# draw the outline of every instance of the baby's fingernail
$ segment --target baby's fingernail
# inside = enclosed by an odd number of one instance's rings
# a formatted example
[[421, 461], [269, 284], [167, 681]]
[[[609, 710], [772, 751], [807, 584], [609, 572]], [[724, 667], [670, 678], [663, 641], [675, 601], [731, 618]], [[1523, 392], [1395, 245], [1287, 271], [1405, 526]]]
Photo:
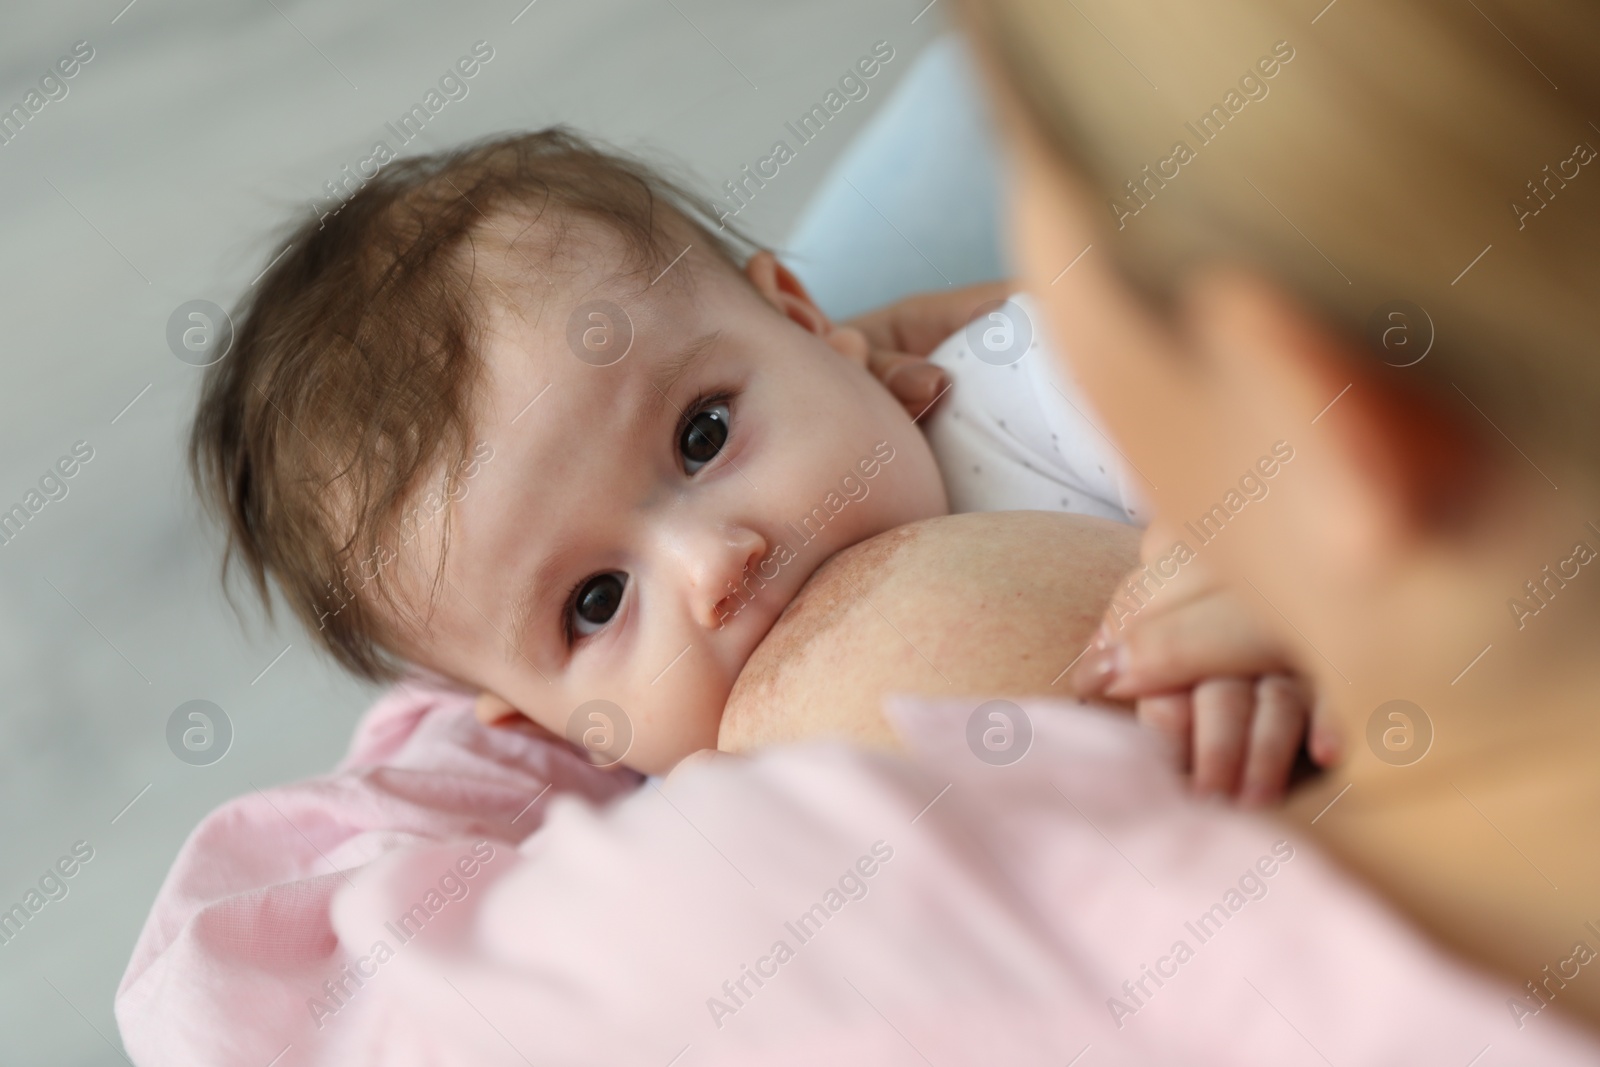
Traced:
[[1077, 692], [1084, 695], [1110, 693], [1110, 687], [1115, 684], [1119, 660], [1119, 648], [1115, 647], [1090, 647], [1072, 674], [1072, 685]]
[[1131, 655], [1126, 645], [1114, 642], [1104, 649], [1102, 654], [1106, 656], [1109, 662], [1107, 673], [1108, 680], [1104, 689], [1105, 695], [1118, 698], [1130, 698], [1137, 695], [1131, 680], [1128, 676], [1131, 660]]

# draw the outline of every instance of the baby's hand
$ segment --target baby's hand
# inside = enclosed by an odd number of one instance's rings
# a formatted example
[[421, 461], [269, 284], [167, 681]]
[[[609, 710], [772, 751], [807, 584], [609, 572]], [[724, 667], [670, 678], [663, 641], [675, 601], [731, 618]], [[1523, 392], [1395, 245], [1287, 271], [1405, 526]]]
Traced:
[[962, 288], [915, 295], [855, 318], [835, 329], [836, 337], [829, 340], [837, 349], [847, 345], [865, 355], [867, 368], [895, 396], [915, 419], [925, 413], [947, 388], [946, 374], [926, 358], [939, 344], [966, 325], [986, 302], [1003, 299], [1017, 288], [1013, 282], [997, 281]]
[[863, 365], [902, 405], [915, 420], [929, 410], [947, 387], [947, 378], [942, 368], [929, 362], [925, 356], [879, 347], [859, 328], [850, 325], [834, 326], [826, 337], [828, 344], [845, 356]]
[[[1214, 677], [1177, 691], [1138, 697], [1135, 703], [1138, 720], [1167, 739], [1177, 768], [1190, 771], [1193, 790], [1198, 794], [1236, 796], [1247, 805], [1260, 806], [1282, 798], [1310, 720], [1314, 719], [1310, 699], [1299, 679], [1282, 673], [1251, 677]], [[1322, 761], [1327, 762], [1328, 748], [1324, 745]]]
[[[1113, 603], [1093, 644], [1067, 681], [1080, 697], [1104, 696], [1134, 701], [1138, 719], [1168, 740], [1179, 770], [1191, 771], [1195, 792], [1237, 795], [1247, 804], [1265, 804], [1281, 798], [1303, 740], [1314, 762], [1325, 767], [1339, 758], [1340, 737], [1325, 701], [1316, 699], [1292, 664], [1286, 651], [1262, 630], [1234, 592], [1209, 578], [1193, 560], [1134, 614]], [[1152, 533], [1145, 540], [1146, 547], [1171, 545]]]

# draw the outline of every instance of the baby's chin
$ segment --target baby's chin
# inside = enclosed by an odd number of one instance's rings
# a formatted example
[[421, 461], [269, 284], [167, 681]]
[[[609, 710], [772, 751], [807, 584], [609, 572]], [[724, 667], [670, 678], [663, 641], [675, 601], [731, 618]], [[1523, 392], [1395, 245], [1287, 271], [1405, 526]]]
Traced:
[[671, 694], [663, 693], [645, 705], [645, 694], [637, 695], [640, 702], [629, 708], [630, 726], [642, 731], [632, 737], [619, 765], [644, 775], [665, 776], [684, 759], [698, 752], [716, 748], [721, 722], [734, 681], [733, 674], [703, 674]]
[[651, 745], [648, 751], [630, 753], [616, 769], [627, 769], [644, 775], [663, 776], [669, 773], [683, 761], [701, 752], [716, 748], [721, 715], [711, 717], [708, 725], [698, 726], [693, 735]]

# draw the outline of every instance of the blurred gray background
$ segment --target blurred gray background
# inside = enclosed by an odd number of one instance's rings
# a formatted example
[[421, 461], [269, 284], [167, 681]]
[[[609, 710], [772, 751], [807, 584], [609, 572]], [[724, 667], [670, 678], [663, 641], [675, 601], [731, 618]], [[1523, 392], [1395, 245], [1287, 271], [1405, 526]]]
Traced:
[[[292, 627], [236, 618], [218, 586], [219, 540], [194, 503], [180, 452], [201, 372], [175, 358], [165, 341], [168, 319], [181, 303], [204, 298], [228, 308], [264, 266], [269, 233], [323, 196], [322, 184], [369, 154], [374, 141], [480, 39], [495, 56], [406, 151], [431, 151], [491, 132], [564, 122], [681, 169], [708, 195], [758, 158], [879, 38], [894, 45], [897, 59], [739, 217], [757, 239], [778, 243], [827, 168], [945, 22], [947, 5], [914, 0], [506, 0], [443, 3], [111, 1], [6, 6], [0, 16], [0, 109], [10, 109], [81, 39], [95, 55], [0, 153], [0, 317], [0, 512], [23, 502], [49, 468], [83, 440], [95, 455], [0, 551], [0, 911], [16, 903], [80, 839], [95, 855], [0, 953], [0, 1059], [7, 1064], [124, 1064], [111, 1013], [111, 999], [146, 911], [180, 843], [205, 812], [232, 795], [329, 769], [374, 691], [343, 677]], [[209, 766], [186, 765], [167, 747], [166, 724], [175, 707], [198, 698], [224, 709], [236, 734], [224, 758]]]

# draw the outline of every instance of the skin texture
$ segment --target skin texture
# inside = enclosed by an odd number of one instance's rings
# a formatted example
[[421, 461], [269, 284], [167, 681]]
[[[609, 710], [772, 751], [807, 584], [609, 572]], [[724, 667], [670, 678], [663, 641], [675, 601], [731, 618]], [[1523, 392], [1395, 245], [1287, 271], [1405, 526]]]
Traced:
[[[596, 224], [567, 219], [561, 255], [540, 280], [514, 251], [484, 265], [510, 284], [484, 285], [489, 310], [476, 432], [495, 452], [451, 511], [444, 577], [416, 661], [477, 688], [556, 735], [573, 736], [569, 725], [583, 704], [603, 699], [605, 720], [580, 717], [613, 763], [622, 731], [632, 729], [624, 764], [646, 773], [663, 773], [689, 752], [714, 746], [723, 705], [748, 656], [811, 572], [831, 553], [898, 525], [947, 512], [943, 485], [925, 440], [898, 400], [867, 371], [868, 348], [859, 331], [841, 332], [814, 306], [798, 281], [765, 252], [751, 259], [745, 277], [694, 248], [658, 280], [619, 270], [628, 257], [613, 234]], [[579, 305], [604, 298], [625, 309], [635, 335], [625, 356], [605, 367], [579, 359], [568, 342], [568, 324]], [[568, 643], [562, 627], [569, 591], [608, 571], [627, 575], [619, 608], [601, 627]], [[680, 454], [683, 428], [705, 393], [726, 394], [727, 443], [694, 472]], [[423, 602], [439, 545], [401, 563], [410, 595]], [[672, 361], [706, 338], [703, 359], [672, 375]]]
[[751, 657], [731, 692], [717, 747], [730, 752], [819, 737], [841, 738], [868, 745], [891, 746], [894, 737], [880, 712], [883, 695], [892, 693], [974, 697], [1064, 695], [1058, 684], [1065, 667], [1087, 646], [1111, 590], [1138, 556], [1137, 529], [1089, 517], [1039, 512], [1003, 512], [946, 516], [904, 526], [838, 553], [814, 574]]
[[[1150, 307], [1100, 250], [1115, 245], [1104, 207], [1044, 146], [992, 70], [1013, 168], [1012, 236], [1025, 284], [1040, 299], [1049, 329], [1127, 455], [1154, 483], [1158, 518], [1178, 523], [1203, 513], [1278, 439], [1291, 442], [1297, 453], [1263, 506], [1253, 506], [1200, 552], [1217, 594], [1234, 599], [1329, 699], [1348, 751], [1335, 773], [1293, 797], [1283, 814], [1449, 946], [1502, 972], [1519, 988], [1570, 958], [1600, 895], [1600, 853], [1592, 847], [1600, 800], [1600, 719], [1593, 712], [1599, 682], [1600, 580], [1580, 576], [1520, 631], [1505, 606], [1544, 565], [1568, 558], [1600, 507], [1595, 478], [1575, 456], [1539, 454], [1537, 470], [1455, 397], [1416, 389], [1270, 279], [1223, 263], [1193, 267], [1172, 314]], [[1384, 762], [1366, 736], [1370, 716], [1396, 697], [1420, 705], [1435, 731], [1431, 749], [1409, 766]], [[1558, 989], [1554, 1006], [1600, 1023], [1600, 982], [1580, 979]], [[1097, 248], [1054, 286], [1051, 280], [1091, 242]]]

